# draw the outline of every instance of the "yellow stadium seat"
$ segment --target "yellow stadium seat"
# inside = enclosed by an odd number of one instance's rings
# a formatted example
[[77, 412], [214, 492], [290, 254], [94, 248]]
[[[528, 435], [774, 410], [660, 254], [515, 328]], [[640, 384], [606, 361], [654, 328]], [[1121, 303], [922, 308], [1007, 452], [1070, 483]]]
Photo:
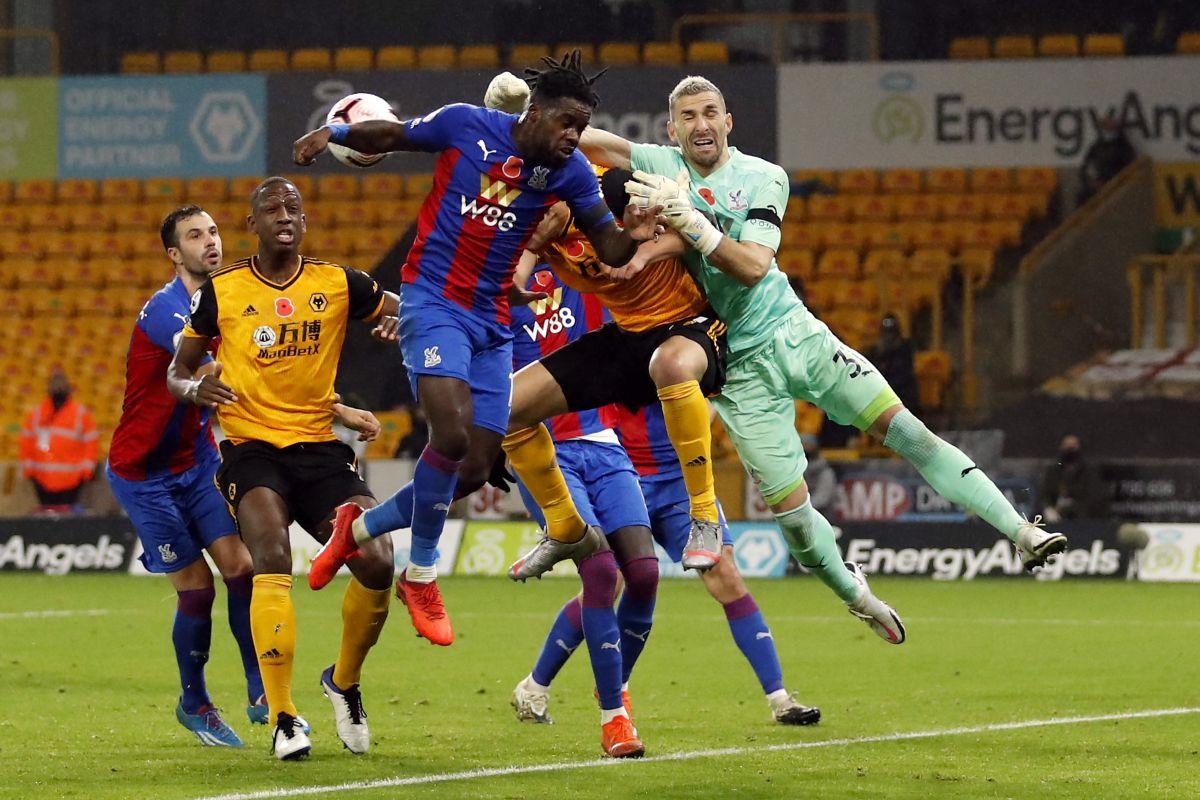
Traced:
[[105, 179], [100, 182], [99, 192], [101, 201], [107, 203], [114, 203], [137, 202], [141, 197], [142, 188], [141, 181], [133, 178], [123, 178], [121, 179]]
[[1053, 192], [1057, 187], [1058, 172], [1052, 167], [1024, 167], [1016, 169], [1015, 186], [1018, 190], [1025, 192], [1040, 192], [1046, 194]]
[[369, 201], [361, 200], [360, 201], [336, 203], [331, 206], [331, 221], [336, 228], [344, 228], [359, 229], [375, 225], [378, 219], [378, 207]]
[[66, 179], [58, 182], [56, 195], [59, 202], [74, 203], [94, 203], [98, 195], [98, 188], [95, 181], [82, 179]]
[[457, 54], [455, 48], [450, 45], [430, 45], [417, 48], [417, 66], [421, 69], [451, 69], [457, 66]]
[[355, 254], [360, 264], [372, 263], [385, 253], [395, 242], [394, 237], [387, 233], [372, 227], [371, 228], [351, 229], [346, 230], [347, 243]]
[[792, 222], [801, 222], [807, 220], [807, 199], [798, 195], [792, 195], [788, 197], [784, 212], [784, 220]]
[[248, 62], [249, 70], [257, 72], [283, 72], [288, 70], [288, 52], [281, 49], [256, 49], [251, 52]]
[[44, 234], [45, 254], [48, 259], [71, 258], [86, 258], [90, 250], [90, 241], [93, 235], [89, 233], [77, 234], [69, 232], [49, 232]]
[[225, 178], [207, 177], [188, 179], [185, 185], [186, 198], [190, 202], [199, 204], [223, 202], [228, 198], [228, 183]]
[[896, 196], [896, 218], [901, 221], [926, 220], [934, 220], [939, 217], [940, 209], [936, 197], [923, 194], [906, 194]]
[[[34, 269], [36, 263], [32, 259], [20, 258], [9, 255], [9, 251], [5, 248], [4, 252], [6, 257], [0, 262], [0, 285], [13, 290], [22, 283], [23, 276]], [[0, 234], [0, 247], [3, 247], [4, 234]], [[5, 311], [4, 305], [0, 303], [0, 312]], [[6, 342], [14, 340], [6, 338]]]
[[556, 58], [560, 58], [573, 50], [579, 50], [583, 64], [595, 63], [597, 56], [597, 52], [595, 46], [589, 43], [575, 43], [568, 42], [557, 44], [552, 50], [552, 57]]
[[99, 269], [97, 260], [91, 258], [79, 260], [71, 260], [63, 273], [63, 285], [69, 287], [75, 286], [84, 287], [92, 291], [103, 289], [106, 283], [106, 276]]
[[526, 67], [536, 67], [541, 65], [541, 59], [550, 55], [551, 51], [549, 45], [541, 44], [523, 43], [525, 44], [514, 44], [509, 48], [507, 63], [512, 67], [518, 68], [516, 74], [521, 75], [519, 69]]
[[128, 234], [117, 231], [104, 231], [96, 233], [90, 233], [93, 239], [91, 249], [93, 256], [87, 263], [93, 266], [96, 259], [103, 256], [121, 256], [126, 255], [126, 245]]
[[944, 405], [944, 394], [951, 377], [951, 361], [948, 353], [940, 351], [919, 351], [914, 354], [913, 363], [914, 371], [918, 381], [919, 400], [923, 408], [931, 410], [940, 410]]
[[822, 248], [822, 231], [824, 226], [820, 224], [802, 223], [789, 226], [786, 232], [789, 238], [787, 246], [805, 249], [816, 250]]
[[991, 222], [974, 222], [961, 226], [960, 231], [960, 241], [963, 249], [981, 249], [994, 250], [1004, 243], [999, 229], [993, 227]]
[[289, 181], [296, 187], [305, 202], [318, 198], [316, 187], [316, 179], [311, 173], [303, 172], [294, 172], [286, 176]]
[[432, 188], [433, 182], [433, 178], [432, 174], [426, 173], [414, 173], [405, 176], [405, 196], [414, 199], [423, 200]]
[[969, 187], [972, 192], [1006, 192], [1012, 188], [1012, 172], [1009, 168], [999, 167], [976, 167], [971, 170], [969, 181]]
[[1019, 195], [1028, 209], [1031, 216], [1039, 219], [1045, 217], [1048, 211], [1049, 197], [1048, 193], [1038, 192], [1024, 192]]
[[966, 247], [958, 255], [958, 266], [965, 276], [971, 276], [976, 282], [977, 288], [981, 288], [989, 281], [994, 269], [995, 259], [995, 250], [988, 248]]
[[236, 230], [231, 232], [226, 232], [222, 234], [224, 253], [226, 263], [234, 260], [252, 255], [257, 252], [258, 246], [257, 239], [248, 231]]
[[872, 250], [868, 252], [862, 263], [861, 272], [864, 278], [872, 278], [881, 273], [889, 275], [902, 275], [906, 268], [906, 259], [902, 251], [895, 249], [882, 249], [880, 250]]
[[1029, 218], [1032, 208], [1030, 203], [1031, 195], [1011, 193], [999, 193], [995, 194], [980, 195], [985, 204], [986, 216], [990, 219], [1014, 219], [1023, 221]]
[[29, 226], [30, 207], [25, 206], [8, 205], [10, 206], [0, 206], [0, 230], [15, 232], [26, 230]]
[[1035, 54], [1035, 50], [1033, 38], [1029, 36], [1016, 35], [997, 37], [994, 42], [993, 53], [996, 58], [1007, 59], [1032, 58]]
[[161, 223], [161, 219], [155, 219], [148, 206], [133, 203], [114, 204], [109, 207], [116, 229], [134, 232], [142, 232], [149, 234], [157, 230]]
[[971, 194], [950, 194], [939, 197], [942, 219], [953, 220], [979, 220], [983, 218], [985, 209], [984, 203], [980, 196]]
[[233, 73], [247, 71], [248, 63], [246, 54], [241, 51], [224, 50], [226, 51], [214, 51], [208, 54], [206, 61], [206, 70], [211, 73]]
[[648, 42], [642, 47], [642, 63], [649, 65], [677, 66], [682, 64], [684, 59], [684, 51], [682, 46], [675, 42]]
[[790, 277], [794, 277], [806, 280], [811, 278], [815, 271], [815, 261], [813, 252], [805, 249], [788, 248], [778, 254], [777, 258], [780, 269]]
[[927, 171], [925, 175], [926, 192], [934, 193], [964, 193], [967, 188], [967, 175], [965, 169], [953, 167], [948, 168], [934, 168]]
[[394, 70], [413, 69], [417, 67], [417, 57], [415, 48], [408, 46], [386, 46], [378, 49], [376, 53], [376, 68], [380, 70]]
[[803, 302], [811, 309], [819, 312], [833, 307], [836, 287], [832, 281], [814, 279], [805, 283]]
[[165, 258], [161, 239], [156, 231], [148, 231], [142, 235], [128, 237], [131, 256], [137, 258], [144, 257]]
[[292, 71], [331, 71], [333, 67], [333, 61], [330, 51], [326, 48], [299, 48], [290, 52], [289, 66]]
[[842, 248], [833, 248], [823, 252], [817, 262], [816, 273], [819, 278], [857, 278], [860, 267], [858, 250]]
[[155, 52], [129, 52], [123, 54], [121, 60], [121, 73], [126, 74], [151, 74], [161, 72], [162, 66], [159, 54]]
[[916, 249], [927, 248], [939, 248], [951, 253], [957, 251], [960, 245], [962, 237], [962, 228], [960, 224], [952, 222], [935, 222], [914, 230], [913, 245]]
[[986, 59], [990, 57], [990, 43], [986, 37], [957, 37], [951, 40], [949, 48], [949, 58], [956, 60], [969, 60]]
[[888, 222], [895, 218], [895, 197], [886, 195], [861, 195], [851, 198], [852, 216], [855, 220], [879, 222]]
[[846, 169], [837, 174], [837, 190], [842, 193], [853, 194], [868, 194], [876, 192], [878, 185], [878, 172], [873, 169]]
[[380, 228], [398, 234], [402, 228], [406, 226], [414, 215], [408, 212], [409, 202], [399, 199], [363, 199], [362, 204], [370, 209], [369, 213], [371, 217]]
[[362, 177], [361, 184], [361, 193], [364, 198], [391, 199], [403, 198], [404, 192], [404, 183], [403, 176], [397, 173], [373, 172]]
[[618, 66], [635, 65], [639, 63], [638, 44], [631, 42], [606, 42], [600, 45], [597, 55], [600, 62], [605, 65]]
[[926, 275], [943, 279], [949, 274], [951, 261], [949, 252], [941, 248], [918, 248], [909, 258], [907, 266], [910, 275]]
[[497, 46], [488, 44], [479, 44], [475, 45], [463, 45], [458, 52], [458, 67], [464, 69], [486, 69], [493, 70], [499, 67], [500, 61], [499, 50]]
[[1177, 39], [1176, 50], [1177, 54], [1200, 55], [1200, 31], [1189, 31], [1180, 33]]
[[830, 191], [834, 188], [837, 180], [836, 173], [832, 170], [803, 169], [805, 170], [796, 170], [790, 173], [791, 181], [798, 184], [815, 183], [820, 184]]
[[1092, 57], [1117, 57], [1125, 55], [1125, 47], [1123, 37], [1119, 34], [1093, 34], [1085, 35], [1082, 48], [1082, 55]]
[[728, 46], [722, 41], [696, 41], [688, 44], [686, 52], [686, 59], [689, 64], [702, 64], [706, 63], [717, 64], [726, 64], [729, 60]]
[[867, 238], [867, 231], [866, 224], [850, 223], [831, 223], [824, 226], [822, 230], [822, 243], [825, 248], [832, 248], [851, 249], [857, 251], [864, 248]]
[[1080, 49], [1078, 37], [1072, 34], [1049, 34], [1041, 37], [1038, 41], [1038, 55], [1042, 57], [1053, 57], [1057, 58], [1076, 57], [1080, 54]]
[[69, 226], [69, 216], [67, 212], [67, 207], [49, 203], [43, 204], [31, 204], [27, 207], [28, 213], [27, 222], [29, 230], [38, 232], [51, 231], [65, 231]]
[[310, 232], [314, 227], [320, 229], [331, 224], [333, 201], [318, 201], [305, 204], [304, 211]]
[[16, 202], [29, 203], [43, 203], [52, 202], [55, 198], [55, 182], [47, 179], [31, 179], [17, 182], [14, 187], [13, 198]]
[[342, 172], [319, 175], [316, 182], [318, 196], [324, 201], [346, 201], [356, 199], [359, 195], [360, 184], [356, 175]]
[[18, 277], [19, 287], [24, 288], [35, 287], [48, 288], [56, 288], [61, 282], [61, 276], [56, 272], [51, 272], [47, 266], [45, 261], [40, 259], [42, 252], [38, 252], [39, 260], [32, 261], [22, 258], [26, 262], [25, 268]]
[[183, 195], [184, 189], [184, 182], [182, 178], [163, 177], [161, 178], [151, 178], [143, 180], [143, 196], [146, 202], [152, 202], [157, 203], [162, 202], [177, 203]]
[[234, 200], [248, 203], [252, 193], [262, 180], [262, 176], [241, 176], [229, 179], [229, 197]]
[[880, 182], [880, 187], [883, 192], [892, 194], [917, 193], [921, 191], [921, 174], [919, 170], [913, 169], [890, 169], [884, 171]]
[[161, 239], [149, 230], [141, 232], [118, 230], [104, 238], [108, 248], [105, 252], [116, 257], [124, 257], [131, 256], [135, 247], [140, 240], [149, 237], [156, 241], [161, 248]]
[[889, 223], [875, 223], [866, 225], [866, 242], [869, 247], [874, 248], [900, 250], [908, 249], [911, 242], [911, 235], [908, 231], [908, 226], [903, 224]]
[[1022, 225], [1019, 221], [1013, 220], [996, 220], [983, 223], [992, 231], [993, 231], [1003, 245], [1011, 247], [1018, 247], [1021, 243], [1021, 237]]
[[839, 195], [825, 195], [817, 194], [808, 198], [807, 204], [808, 218], [814, 221], [844, 221], [850, 218], [851, 206], [849, 200]]
[[326, 260], [332, 260], [332, 254], [344, 252], [350, 250], [345, 232], [331, 228], [326, 225], [315, 229], [311, 227], [306, 235], [305, 248], [308, 254], [315, 258]]
[[245, 220], [248, 210], [245, 203], [227, 201], [223, 202], [215, 201], [201, 204], [204, 209], [212, 218], [223, 232], [230, 232], [235, 228], [242, 228], [246, 226]]
[[163, 73], [199, 73], [203, 71], [204, 62], [203, 55], [197, 51], [171, 51], [164, 54], [162, 64]]
[[335, 50], [333, 56], [333, 66], [336, 71], [363, 71], [372, 69], [374, 65], [374, 53], [369, 47], [340, 47]]

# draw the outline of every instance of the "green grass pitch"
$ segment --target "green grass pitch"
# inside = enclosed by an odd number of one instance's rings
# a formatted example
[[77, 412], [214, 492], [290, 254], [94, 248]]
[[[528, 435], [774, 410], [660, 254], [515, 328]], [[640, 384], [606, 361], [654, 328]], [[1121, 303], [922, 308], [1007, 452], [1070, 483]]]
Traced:
[[[600, 762], [598, 721], [585, 652], [577, 653], [553, 687], [551, 727], [517, 723], [508, 703], [511, 688], [529, 669], [555, 610], [575, 585], [562, 579], [515, 585], [501, 579], [447, 578], [442, 586], [459, 639], [451, 648], [435, 648], [414, 637], [404, 608], [394, 603], [388, 626], [367, 665], [362, 686], [373, 738], [372, 753], [358, 758], [341, 749], [318, 675], [337, 653], [341, 581], [316, 594], [298, 580], [299, 643], [295, 677], [296, 704], [314, 726], [312, 758], [283, 765], [268, 755], [268, 733], [246, 722], [243, 686], [219, 588], [209, 679], [210, 692], [249, 746], [238, 751], [202, 747], [175, 722], [176, 674], [168, 636], [175, 601], [166, 580], [115, 576], [7, 576], [0, 584], [0, 798], [181, 798], [365, 784], [306, 796], [339, 798], [695, 798], [699, 797], [990, 798], [1200, 797], [1200, 599], [1196, 587], [1088, 581], [1045, 583], [1028, 579], [966, 583], [875, 579], [873, 587], [905, 616], [910, 641], [897, 648], [877, 639], [814, 580], [758, 581], [751, 586], [775, 635], [788, 687], [825, 713], [815, 728], [784, 728], [773, 724], [753, 674], [734, 646], [721, 611], [696, 581], [663, 581], [654, 632], [632, 682], [635, 717], [651, 758], [640, 762]], [[571, 768], [371, 787], [371, 782], [507, 767], [574, 763]], [[983, 725], [1188, 708], [1180, 714], [989, 730]], [[722, 747], [734, 752], [676, 759], [662, 757]], [[905, 739], [890, 736], [913, 731], [937, 734]], [[54, 610], [93, 613], [28, 616]]]

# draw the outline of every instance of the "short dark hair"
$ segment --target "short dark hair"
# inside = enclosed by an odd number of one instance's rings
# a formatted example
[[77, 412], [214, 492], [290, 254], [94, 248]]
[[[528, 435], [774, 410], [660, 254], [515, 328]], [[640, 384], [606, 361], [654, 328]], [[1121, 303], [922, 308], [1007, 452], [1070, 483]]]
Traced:
[[179, 239], [176, 227], [178, 222], [201, 213], [205, 213], [204, 209], [194, 204], [190, 204], [175, 209], [168, 213], [163, 220], [160, 230], [160, 237], [165, 250], [174, 247], [179, 247]]
[[[283, 183], [291, 185], [295, 188], [295, 184], [289, 179], [283, 176], [276, 175], [268, 177], [259, 183], [252, 192], [250, 196], [250, 203], [252, 208], [255, 206], [259, 196], [264, 190], [273, 185]], [[297, 193], [299, 192], [297, 187]]]
[[526, 81], [531, 88], [531, 103], [540, 99], [568, 98], [578, 100], [594, 109], [599, 104], [599, 97], [592, 86], [607, 70], [605, 69], [590, 77], [586, 76], [581, 67], [581, 53], [579, 49], [574, 49], [562, 56], [559, 61], [548, 56], [541, 59], [545, 66], [542, 70], [528, 68], [524, 70]]

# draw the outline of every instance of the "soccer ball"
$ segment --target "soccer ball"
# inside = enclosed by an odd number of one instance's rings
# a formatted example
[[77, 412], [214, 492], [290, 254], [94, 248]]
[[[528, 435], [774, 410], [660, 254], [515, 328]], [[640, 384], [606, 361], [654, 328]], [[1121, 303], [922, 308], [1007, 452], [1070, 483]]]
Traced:
[[[371, 120], [382, 120], [399, 121], [397, 117], [387, 101], [375, 95], [364, 93], [350, 94], [333, 104], [326, 118], [326, 124], [340, 123], [345, 124]], [[386, 154], [365, 155], [343, 145], [329, 143], [328, 150], [337, 161], [347, 166], [362, 168], [373, 166], [385, 158]]]

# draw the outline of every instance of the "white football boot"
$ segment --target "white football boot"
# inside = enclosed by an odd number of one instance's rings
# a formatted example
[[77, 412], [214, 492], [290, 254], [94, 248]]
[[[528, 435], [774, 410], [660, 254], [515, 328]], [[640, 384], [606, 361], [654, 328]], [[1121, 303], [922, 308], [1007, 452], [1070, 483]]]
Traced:
[[855, 581], [861, 588], [859, 596], [856, 600], [847, 603], [849, 612], [863, 621], [880, 637], [892, 644], [902, 644], [906, 637], [905, 628], [897, 613], [886, 603], [876, 597], [869, 588], [866, 578], [858, 564], [845, 561], [845, 565], [850, 571]]
[[307, 726], [300, 718], [294, 717], [284, 712], [280, 712], [277, 716], [277, 720], [272, 739], [273, 751], [276, 758], [280, 760], [297, 760], [305, 758], [309, 755], [311, 748], [311, 742], [305, 730]]
[[370, 736], [358, 684], [344, 689], [338, 688], [332, 681], [333, 666], [331, 665], [321, 674], [321, 687], [323, 693], [332, 704], [336, 731], [345, 748], [355, 754], [366, 754], [370, 746]]
[[520, 681], [513, 690], [511, 704], [516, 712], [518, 720], [544, 724], [553, 724], [553, 720], [548, 714], [548, 705], [549, 695], [548, 691], [537, 686], [530, 675]]
[[1067, 539], [1063, 533], [1046, 531], [1042, 527], [1042, 519], [1039, 514], [1032, 522], [1026, 521], [1019, 528], [1014, 542], [1025, 570], [1031, 572], [1053, 561], [1055, 556], [1064, 552], [1067, 546]]

